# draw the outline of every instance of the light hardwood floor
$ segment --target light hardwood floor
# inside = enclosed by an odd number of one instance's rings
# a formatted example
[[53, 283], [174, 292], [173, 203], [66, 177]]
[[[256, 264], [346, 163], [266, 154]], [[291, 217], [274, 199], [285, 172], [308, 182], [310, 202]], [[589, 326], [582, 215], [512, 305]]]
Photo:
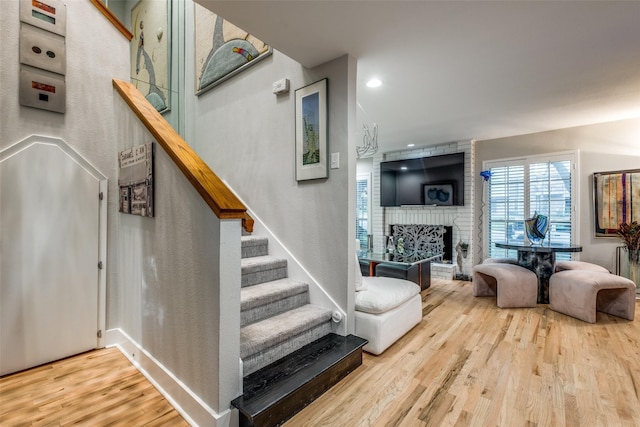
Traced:
[[93, 351], [4, 377], [0, 379], [0, 426], [65, 426], [69, 425], [90, 426], [185, 426], [189, 425], [166, 400], [124, 356], [117, 348], [111, 348]]
[[[285, 424], [285, 427], [316, 426], [640, 426], [640, 320], [631, 322], [598, 312], [598, 324], [591, 325], [552, 311], [545, 304], [533, 309], [497, 309], [494, 298], [473, 298], [469, 282], [434, 280], [430, 289], [423, 291], [423, 321], [380, 356], [364, 355], [363, 365]], [[183, 426], [187, 424], [115, 348], [89, 353], [0, 379], [0, 425], [68, 425]], [[636, 302], [636, 312], [640, 317], [640, 302]]]
[[[473, 298], [471, 282], [434, 281], [431, 287], [422, 293], [424, 318], [421, 323], [380, 356], [365, 355], [363, 365], [285, 424], [285, 427], [310, 426], [640, 426], [640, 320], [630, 321], [598, 313], [597, 324], [589, 324], [550, 310], [544, 305], [531, 309], [498, 309], [493, 298]], [[640, 316], [640, 303], [636, 301], [636, 316]]]

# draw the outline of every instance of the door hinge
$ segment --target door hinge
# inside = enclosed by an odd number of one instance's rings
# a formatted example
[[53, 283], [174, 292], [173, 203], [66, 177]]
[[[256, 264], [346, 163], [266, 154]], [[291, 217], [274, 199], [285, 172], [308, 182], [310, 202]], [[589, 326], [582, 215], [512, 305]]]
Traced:
[[104, 197], [104, 193], [102, 192], [100, 192], [99, 195], [99, 200], [100, 200], [102, 201]]
[[97, 332], [97, 336], [98, 338], [102, 338], [102, 330], [98, 330]]
[[102, 261], [99, 261], [98, 263], [98, 267], [100, 270], [103, 269], [103, 265]]

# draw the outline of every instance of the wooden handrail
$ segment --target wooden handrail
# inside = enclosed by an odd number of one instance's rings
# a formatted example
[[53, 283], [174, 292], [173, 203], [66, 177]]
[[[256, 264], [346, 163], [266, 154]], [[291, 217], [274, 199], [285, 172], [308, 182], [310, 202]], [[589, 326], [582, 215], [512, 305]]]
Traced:
[[174, 129], [146, 99], [142, 94], [133, 84], [121, 80], [113, 79], [113, 86], [152, 135], [163, 148], [217, 216], [222, 219], [241, 219], [244, 228], [248, 233], [253, 231], [254, 220], [247, 213], [247, 208]]
[[114, 14], [111, 10], [110, 10], [99, 0], [89, 0], [120, 32], [131, 42], [133, 35], [130, 30], [125, 27], [121, 22]]

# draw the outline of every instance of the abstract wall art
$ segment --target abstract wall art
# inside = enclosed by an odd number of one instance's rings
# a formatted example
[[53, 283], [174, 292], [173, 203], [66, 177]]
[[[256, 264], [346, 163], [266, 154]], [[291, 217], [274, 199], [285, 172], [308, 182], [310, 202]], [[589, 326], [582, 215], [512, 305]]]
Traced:
[[595, 236], [600, 237], [617, 237], [617, 231], [622, 223], [640, 222], [640, 169], [632, 170], [594, 173], [593, 185], [594, 193], [594, 210]]
[[195, 75], [196, 94], [199, 95], [217, 85], [234, 76], [268, 56], [272, 53], [272, 47], [205, 8], [194, 3], [195, 29]]

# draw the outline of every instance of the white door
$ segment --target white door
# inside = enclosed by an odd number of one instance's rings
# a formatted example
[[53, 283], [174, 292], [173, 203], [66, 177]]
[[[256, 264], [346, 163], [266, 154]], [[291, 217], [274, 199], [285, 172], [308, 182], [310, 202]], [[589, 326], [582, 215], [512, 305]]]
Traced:
[[0, 375], [18, 371], [89, 350], [97, 347], [98, 316], [99, 244], [99, 195], [100, 181], [58, 145], [37, 143], [0, 160]]

